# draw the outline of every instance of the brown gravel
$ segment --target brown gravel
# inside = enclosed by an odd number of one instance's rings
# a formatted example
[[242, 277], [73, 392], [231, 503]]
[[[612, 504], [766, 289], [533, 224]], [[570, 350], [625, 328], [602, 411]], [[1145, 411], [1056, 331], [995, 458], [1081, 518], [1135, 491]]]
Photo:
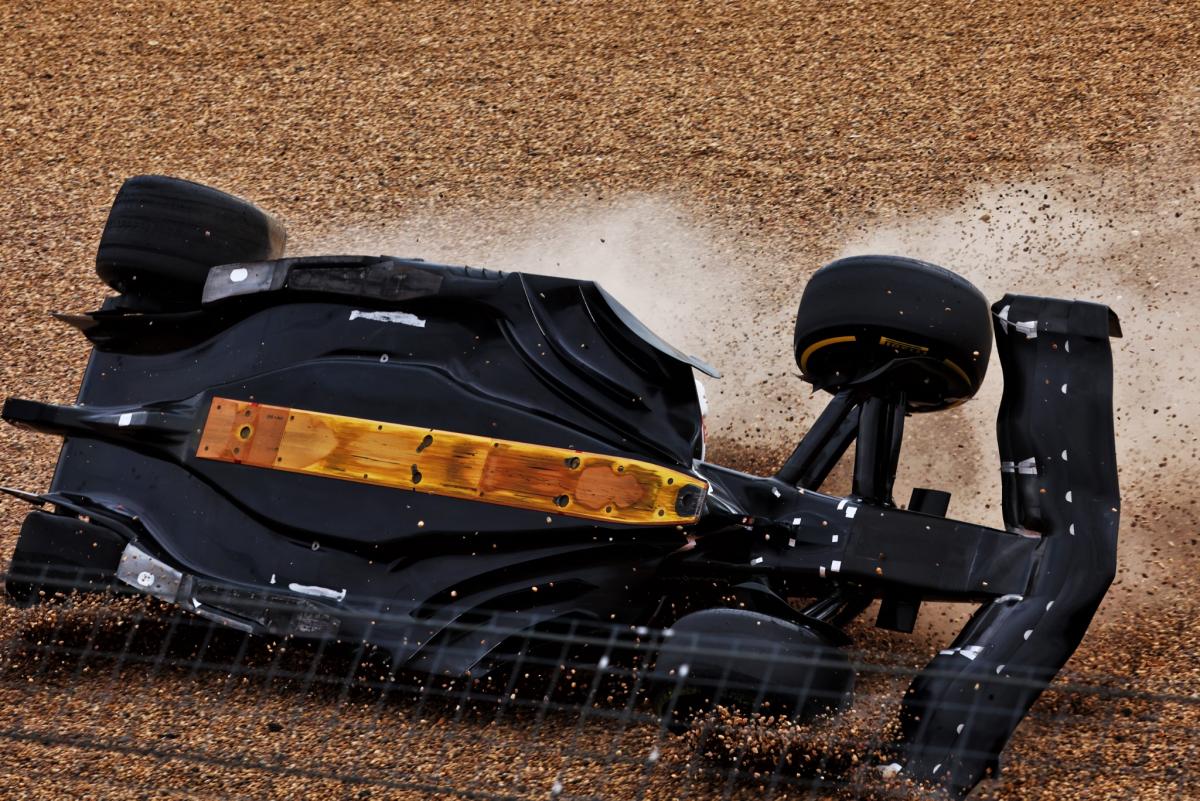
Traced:
[[[77, 336], [44, 313], [92, 307], [104, 294], [89, 265], [107, 205], [124, 176], [159, 171], [210, 183], [258, 201], [289, 224], [292, 251], [397, 249], [452, 260], [598, 273], [658, 327], [719, 360], [730, 378], [711, 389], [715, 456], [769, 471], [818, 404], [804, 398], [789, 361], [787, 322], [806, 273], [840, 251], [893, 248], [949, 264], [995, 296], [1008, 287], [1108, 300], [1122, 313], [1128, 336], [1118, 345], [1118, 430], [1126, 494], [1120, 578], [1066, 679], [1108, 689], [1167, 693], [1186, 700], [1115, 699], [1060, 688], [1046, 696], [1012, 742], [1004, 776], [980, 794], [1001, 799], [1198, 798], [1197, 535], [1197, 389], [1194, 376], [1200, 179], [1200, 3], [812, 3], [319, 3], [261, 4], [167, 0], [145, 5], [10, 1], [0, 5], [0, 200], [2, 391], [63, 402], [72, 399], [86, 355]], [[255, 684], [204, 670], [159, 671], [74, 660], [51, 670], [11, 644], [56, 632], [46, 618], [7, 610], [0, 624], [7, 646], [0, 692], [2, 719], [71, 743], [7, 740], [0, 749], [0, 796], [28, 798], [432, 798], [452, 788], [544, 798], [557, 778], [567, 794], [628, 798], [766, 797], [761, 790], [709, 777], [683, 737], [658, 742], [654, 728], [462, 715], [290, 686]], [[996, 496], [990, 427], [999, 381], [976, 403], [932, 420], [917, 420], [901, 483], [954, 487], [956, 515], [991, 520]], [[0, 481], [34, 490], [47, 484], [58, 443], [0, 429]], [[912, 638], [861, 629], [864, 646], [915, 666], [962, 619], [962, 609], [930, 608]], [[785, 726], [738, 725], [766, 753], [786, 754], [798, 741]], [[9, 554], [24, 508], [0, 500], [0, 557]], [[126, 637], [137, 609], [94, 618]], [[872, 688], [863, 707], [895, 695], [899, 685]], [[91, 622], [70, 643], [87, 646]]]

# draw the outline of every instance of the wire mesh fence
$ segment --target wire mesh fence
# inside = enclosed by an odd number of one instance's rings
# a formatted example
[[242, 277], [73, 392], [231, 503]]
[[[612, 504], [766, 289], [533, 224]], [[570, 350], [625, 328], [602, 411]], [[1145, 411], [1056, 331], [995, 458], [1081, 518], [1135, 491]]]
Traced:
[[[772, 713], [764, 687], [727, 672], [712, 682], [703, 703], [692, 708], [679, 671], [659, 672], [654, 661], [672, 633], [586, 621], [521, 629], [511, 618], [496, 632], [475, 620], [451, 624], [419, 670], [394, 668], [387, 653], [361, 642], [251, 634], [147, 597], [116, 592], [76, 593], [65, 581], [34, 607], [4, 609], [0, 641], [0, 796], [30, 798], [200, 798], [739, 799], [914, 798], [927, 792], [879, 770], [891, 761], [898, 711], [908, 685], [923, 666], [906, 654], [859, 651], [848, 654], [857, 684], [850, 707], [798, 723]], [[1126, 686], [1116, 665], [1111, 676], [1064, 673], [1034, 706], [1005, 755], [1003, 772], [975, 791], [979, 798], [1195, 798], [1200, 699], [1185, 688]], [[459, 664], [475, 638], [504, 637], [503, 646], [466, 675], [443, 675], [442, 664]], [[709, 638], [671, 646], [700, 660], [745, 647], [740, 641]], [[820, 695], [811, 685], [793, 691]]]

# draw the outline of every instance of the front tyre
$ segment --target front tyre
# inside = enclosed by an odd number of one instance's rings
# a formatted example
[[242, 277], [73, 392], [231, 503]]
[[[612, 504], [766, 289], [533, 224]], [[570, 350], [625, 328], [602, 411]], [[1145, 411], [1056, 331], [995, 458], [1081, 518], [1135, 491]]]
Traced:
[[692, 719], [721, 706], [749, 714], [773, 715], [801, 721], [838, 712], [851, 702], [856, 675], [846, 654], [814, 628], [744, 609], [713, 608], [687, 614], [674, 623], [657, 656], [651, 675], [656, 704], [672, 729], [685, 730]]
[[808, 282], [800, 303], [795, 332], [795, 353], [803, 378], [818, 387], [835, 393], [850, 386], [872, 394], [904, 393], [909, 412], [930, 411], [946, 408], [975, 395], [986, 373], [992, 340], [990, 311], [985, 297], [966, 279], [933, 264], [897, 256], [861, 256], [836, 260], [817, 271]]

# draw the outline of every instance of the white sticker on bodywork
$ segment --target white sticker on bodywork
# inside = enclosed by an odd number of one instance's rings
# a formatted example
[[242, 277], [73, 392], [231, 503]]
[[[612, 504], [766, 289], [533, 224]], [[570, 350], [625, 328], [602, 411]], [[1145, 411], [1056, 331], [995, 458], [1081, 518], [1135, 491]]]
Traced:
[[1008, 332], [1008, 326], [1011, 325], [1020, 333], [1024, 334], [1027, 339], [1032, 339], [1037, 337], [1037, 320], [1023, 321], [1009, 321], [1010, 306], [1006, 306], [996, 315], [1000, 318], [1002, 330], [1006, 333]]
[[401, 324], [424, 328], [427, 321], [412, 314], [401, 312], [375, 311], [351, 310], [349, 320], [363, 319], [381, 322]]
[[974, 645], [964, 647], [959, 650], [959, 654], [969, 660], [974, 661], [983, 650], [983, 646]]
[[345, 589], [339, 591], [329, 588], [312, 585], [303, 585], [296, 583], [289, 583], [288, 588], [291, 591], [316, 597], [320, 597], [329, 598], [340, 602], [344, 599], [347, 593]]

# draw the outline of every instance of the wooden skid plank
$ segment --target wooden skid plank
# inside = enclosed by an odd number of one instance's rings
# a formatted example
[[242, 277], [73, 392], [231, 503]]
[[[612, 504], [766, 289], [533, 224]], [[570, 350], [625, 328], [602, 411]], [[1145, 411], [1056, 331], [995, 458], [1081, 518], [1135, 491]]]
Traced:
[[675, 525], [695, 522], [708, 485], [693, 476], [643, 461], [558, 448], [222, 398], [212, 399], [196, 455], [204, 458], [485, 502], [568, 516], [641, 525]]

